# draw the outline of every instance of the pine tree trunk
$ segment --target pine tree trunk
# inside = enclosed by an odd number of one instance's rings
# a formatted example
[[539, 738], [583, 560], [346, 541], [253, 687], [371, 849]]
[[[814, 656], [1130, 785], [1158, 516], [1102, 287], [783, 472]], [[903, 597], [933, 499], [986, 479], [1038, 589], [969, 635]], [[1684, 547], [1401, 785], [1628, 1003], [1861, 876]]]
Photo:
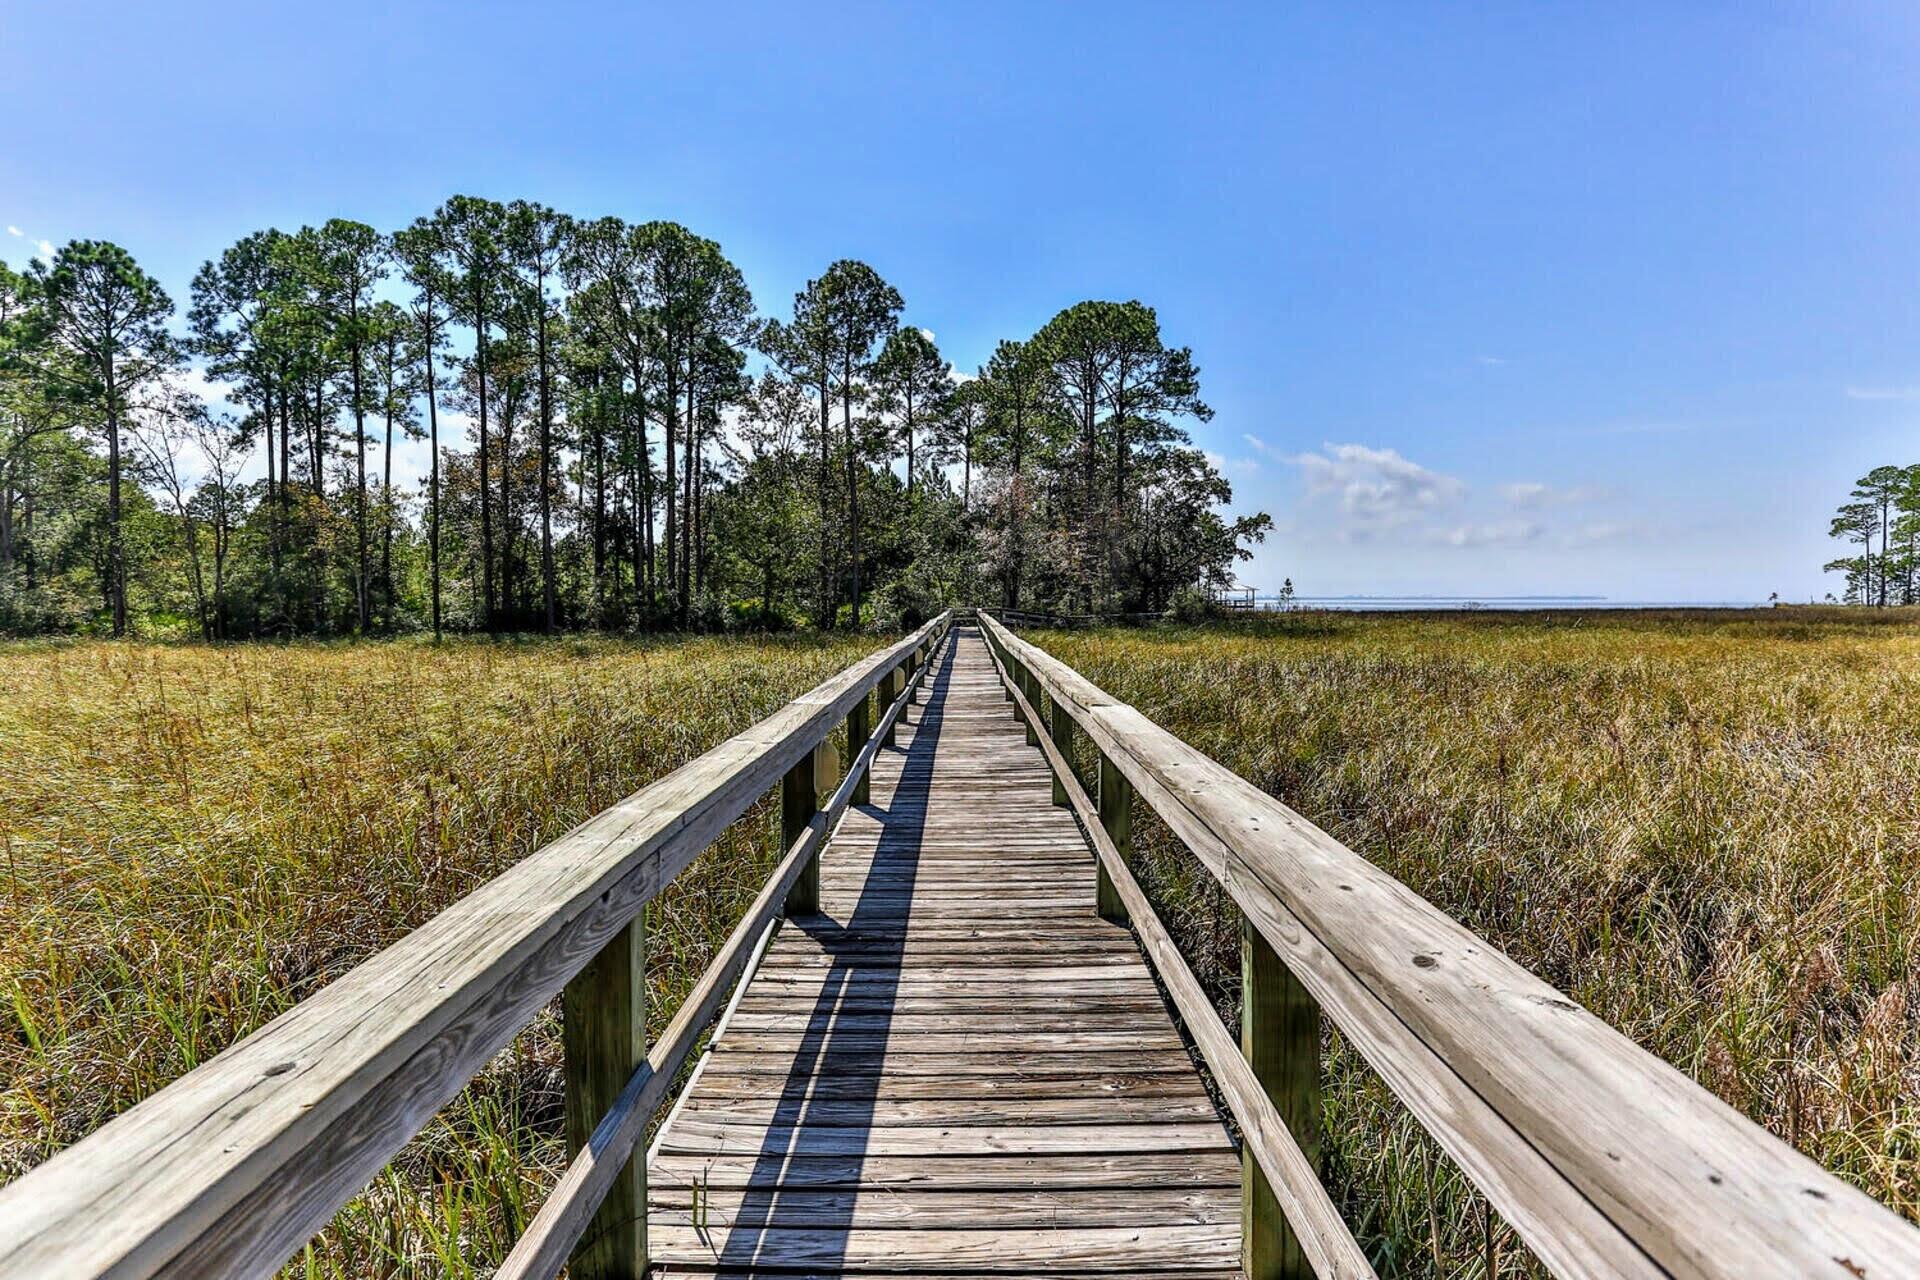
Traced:
[[483, 625], [490, 634], [496, 629], [496, 597], [494, 577], [494, 556], [490, 491], [487, 376], [488, 344], [484, 304], [477, 289], [475, 296], [476, 352], [479, 400], [478, 413], [479, 451], [479, 509], [481, 528], [481, 560]]
[[108, 357], [106, 379], [109, 450], [109, 572], [113, 636], [122, 638], [127, 632], [126, 584], [121, 504], [120, 430], [118, 392], [113, 361]]
[[545, 632], [550, 635], [555, 633], [557, 624], [554, 559], [553, 554], [550, 502], [551, 420], [550, 388], [547, 343], [547, 312], [543, 275], [540, 282], [539, 313], [537, 333], [539, 370], [540, 454], [539, 476], [540, 488], [540, 513], [542, 528], [542, 576]]
[[[440, 566], [440, 461], [437, 438], [437, 406], [433, 346], [433, 330], [430, 319], [426, 347], [430, 447], [429, 540], [431, 612], [434, 637], [437, 643], [442, 635], [441, 577]], [[427, 307], [431, 313], [432, 299], [429, 293]]]

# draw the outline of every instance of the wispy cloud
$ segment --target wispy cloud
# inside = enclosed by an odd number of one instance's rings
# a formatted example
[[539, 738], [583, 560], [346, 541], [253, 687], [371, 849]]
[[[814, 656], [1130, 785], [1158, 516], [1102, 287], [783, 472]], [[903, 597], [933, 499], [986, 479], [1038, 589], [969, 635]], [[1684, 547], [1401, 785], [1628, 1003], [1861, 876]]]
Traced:
[[1443, 545], [1461, 548], [1473, 548], [1499, 546], [1518, 546], [1537, 541], [1543, 533], [1542, 527], [1533, 521], [1508, 520], [1485, 523], [1469, 523], [1429, 531], [1429, 539]]
[[1575, 486], [1562, 488], [1535, 481], [1522, 481], [1499, 485], [1499, 493], [1512, 507], [1523, 510], [1537, 510], [1551, 507], [1573, 505], [1597, 500], [1606, 496], [1605, 491], [1596, 486]]
[[1583, 525], [1565, 535], [1563, 545], [1569, 548], [1576, 548], [1616, 542], [1633, 537], [1641, 532], [1640, 526], [1628, 523], [1604, 521], [1595, 521]]
[[1481, 355], [1477, 357], [1478, 363], [1487, 366], [1503, 366], [1509, 362], [1504, 358], [1488, 355]]
[[1847, 398], [1860, 401], [1898, 401], [1920, 399], [1920, 386], [1888, 387], [1863, 387], [1849, 386], [1844, 389], [1844, 394]]
[[19, 227], [9, 224], [7, 228], [8, 233], [15, 237], [23, 237], [24, 233]]
[[1347, 541], [1362, 541], [1378, 533], [1403, 526], [1456, 503], [1466, 493], [1466, 484], [1457, 478], [1433, 470], [1402, 456], [1396, 450], [1353, 443], [1326, 443], [1321, 451], [1291, 455], [1285, 460], [1299, 468], [1307, 488], [1308, 501], [1330, 505], [1338, 522], [1336, 533]]
[[1261, 454], [1266, 454], [1270, 452], [1270, 446], [1262, 439], [1250, 433], [1243, 433], [1242, 438], [1249, 447]]
[[1261, 468], [1259, 461], [1249, 457], [1229, 457], [1213, 450], [1203, 448], [1201, 452], [1203, 457], [1215, 470], [1232, 475], [1249, 475], [1259, 472]]

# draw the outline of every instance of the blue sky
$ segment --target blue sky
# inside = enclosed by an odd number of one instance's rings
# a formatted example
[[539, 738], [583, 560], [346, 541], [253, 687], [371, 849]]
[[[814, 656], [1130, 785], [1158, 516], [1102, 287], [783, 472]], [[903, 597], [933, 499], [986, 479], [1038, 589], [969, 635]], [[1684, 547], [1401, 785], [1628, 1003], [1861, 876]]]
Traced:
[[1157, 307], [1168, 339], [1194, 347], [1216, 420], [1195, 432], [1235, 481], [1236, 506], [1272, 512], [1278, 528], [1244, 576], [1264, 591], [1288, 574], [1307, 593], [1599, 593], [1627, 599], [1744, 599], [1824, 593], [1827, 513], [1869, 466], [1920, 460], [1920, 14], [1900, 5], [1613, 4], [837, 6], [392, 5], [15, 4], [0, 7], [0, 255], [17, 264], [41, 241], [100, 236], [122, 242], [182, 300], [195, 266], [246, 231], [346, 216], [397, 227], [456, 191], [538, 199], [577, 214], [677, 219], [722, 243], [771, 312], [834, 257], [862, 257], [902, 288], [912, 317], [965, 369], [1076, 299], [1137, 297]]

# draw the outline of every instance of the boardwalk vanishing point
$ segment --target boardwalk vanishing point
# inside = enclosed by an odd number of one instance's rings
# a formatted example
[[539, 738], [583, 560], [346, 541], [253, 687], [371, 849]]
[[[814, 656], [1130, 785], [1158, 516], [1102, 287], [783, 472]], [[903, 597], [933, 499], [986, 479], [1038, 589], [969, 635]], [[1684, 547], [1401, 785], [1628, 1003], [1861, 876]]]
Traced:
[[[1094, 855], [1070, 812], [1051, 803], [1051, 776], [1040, 749], [1028, 744], [979, 633], [965, 629], [936, 661], [891, 750], [874, 763], [870, 804], [850, 809], [822, 856], [819, 912], [783, 923], [655, 1144], [649, 1170], [649, 1254], [670, 1274], [765, 1267], [823, 1273], [1032, 1270], [1238, 1272], [1240, 1247], [1240, 1159], [1127, 928], [1096, 916]], [[705, 1198], [704, 1227], [694, 1226], [695, 1194]]]

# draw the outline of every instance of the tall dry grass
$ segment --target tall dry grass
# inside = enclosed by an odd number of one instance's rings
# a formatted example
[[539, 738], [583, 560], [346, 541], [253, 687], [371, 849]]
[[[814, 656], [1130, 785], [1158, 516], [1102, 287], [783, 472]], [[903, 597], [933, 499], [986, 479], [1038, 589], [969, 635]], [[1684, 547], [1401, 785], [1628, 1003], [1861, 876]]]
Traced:
[[[1910, 1217], [1920, 1217], [1920, 1034], [1916, 1028], [1916, 944], [1920, 942], [1920, 628], [1915, 619], [1785, 611], [1758, 615], [1667, 614], [1306, 616], [1166, 630], [1030, 633], [1030, 637], [1176, 734], [1293, 806], [1620, 1029], [1834, 1171]], [[1536, 1269], [1352, 1050], [1329, 1031], [1327, 1072], [1328, 1180], [1388, 1276], [1524, 1274]], [[1238, 915], [1165, 828], [1135, 814], [1142, 879], [1230, 1016], [1238, 997]]]
[[[483, 643], [187, 647], [102, 643], [0, 644], [0, 1183], [16, 1176], [270, 1019], [572, 825], [750, 724], [875, 646], [873, 638]], [[292, 1275], [430, 1277], [483, 1275], [513, 1241], [562, 1161], [558, 1021], [550, 1010], [489, 1067], [288, 1269]], [[666, 891], [649, 918], [650, 1013], [658, 1029], [702, 970], [772, 866], [778, 815], [763, 804], [734, 827]]]

